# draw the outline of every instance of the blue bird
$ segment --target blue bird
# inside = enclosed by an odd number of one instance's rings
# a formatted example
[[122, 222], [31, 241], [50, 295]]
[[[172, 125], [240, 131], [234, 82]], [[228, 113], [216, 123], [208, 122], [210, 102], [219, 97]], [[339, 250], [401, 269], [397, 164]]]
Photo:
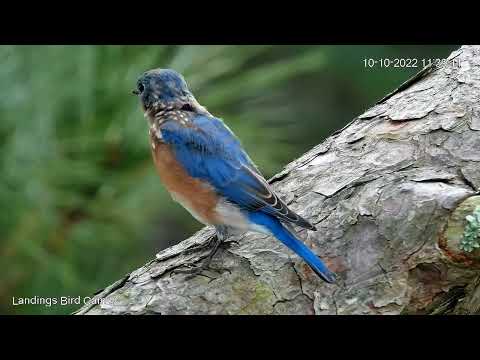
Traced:
[[201, 106], [190, 91], [182, 75], [170, 69], [155, 69], [142, 73], [137, 82], [137, 87], [133, 92], [139, 96], [145, 116], [148, 120], [153, 159], [160, 178], [174, 200], [186, 208], [196, 219], [205, 224], [215, 226], [217, 233], [217, 241], [209, 259], [213, 256], [219, 244], [225, 237], [229, 229], [244, 231], [254, 231], [272, 235], [302, 258], [320, 278], [330, 283], [334, 282], [335, 276], [315, 254], [294, 234], [291, 224], [311, 230], [317, 230], [314, 226], [290, 209], [274, 192], [243, 148], [239, 140], [222, 120], [211, 115], [205, 107]]

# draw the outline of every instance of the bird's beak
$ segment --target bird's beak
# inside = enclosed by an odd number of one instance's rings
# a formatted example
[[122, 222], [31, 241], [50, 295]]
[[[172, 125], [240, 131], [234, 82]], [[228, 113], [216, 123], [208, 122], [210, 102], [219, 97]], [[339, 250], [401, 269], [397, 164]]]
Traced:
[[131, 91], [131, 93], [138, 96], [140, 93], [138, 90], [135, 89]]

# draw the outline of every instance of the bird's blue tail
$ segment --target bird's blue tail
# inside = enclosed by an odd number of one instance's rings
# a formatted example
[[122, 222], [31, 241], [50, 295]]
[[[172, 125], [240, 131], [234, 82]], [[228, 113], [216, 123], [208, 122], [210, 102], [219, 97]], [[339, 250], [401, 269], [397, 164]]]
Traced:
[[286, 228], [281, 223], [277, 218], [261, 212], [249, 212], [248, 216], [251, 221], [256, 224], [267, 228], [269, 232], [298, 255], [311, 267], [314, 272], [326, 282], [331, 283], [335, 282], [335, 275], [326, 266], [308, 247]]

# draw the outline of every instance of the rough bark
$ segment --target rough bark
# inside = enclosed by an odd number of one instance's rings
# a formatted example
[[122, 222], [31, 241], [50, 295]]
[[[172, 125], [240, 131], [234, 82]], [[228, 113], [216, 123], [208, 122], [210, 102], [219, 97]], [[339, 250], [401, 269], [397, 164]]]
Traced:
[[446, 66], [427, 68], [333, 135], [291, 164], [270, 180], [274, 188], [293, 209], [316, 225], [318, 232], [299, 230], [300, 237], [339, 275], [339, 283], [331, 285], [323, 282], [297, 257], [279, 242], [265, 235], [250, 233], [229, 238], [216, 254], [211, 266], [221, 268], [189, 279], [187, 274], [175, 272], [190, 264], [200, 264], [208, 253], [207, 249], [190, 252], [184, 251], [206, 241], [213, 235], [213, 229], [206, 228], [184, 241], [159, 253], [157, 258], [96, 295], [93, 302], [78, 310], [78, 314], [413, 314], [480, 313], [480, 250], [467, 254], [458, 248], [467, 214], [474, 204], [479, 204], [480, 168], [480, 46], [464, 46], [450, 55]]

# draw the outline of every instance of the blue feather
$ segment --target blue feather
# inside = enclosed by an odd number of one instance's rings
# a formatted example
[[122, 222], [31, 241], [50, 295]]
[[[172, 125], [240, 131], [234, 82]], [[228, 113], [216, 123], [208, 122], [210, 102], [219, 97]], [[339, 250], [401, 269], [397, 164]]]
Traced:
[[259, 212], [247, 212], [250, 221], [266, 228], [278, 239], [285, 245], [293, 251], [307, 263], [317, 275], [327, 282], [332, 283], [335, 281], [335, 276], [318, 257], [293, 234], [281, 224], [279, 220], [270, 215]]
[[199, 115], [194, 117], [190, 125], [183, 125], [176, 121], [167, 121], [161, 125], [161, 129], [163, 140], [171, 145], [177, 159], [191, 176], [205, 181], [212, 185], [221, 196], [245, 209], [256, 211], [257, 210], [270, 214], [284, 221], [290, 222], [305, 228], [315, 230], [315, 227], [288, 208], [283, 202], [271, 189], [242, 147], [240, 142], [221, 120], [210, 116]]

